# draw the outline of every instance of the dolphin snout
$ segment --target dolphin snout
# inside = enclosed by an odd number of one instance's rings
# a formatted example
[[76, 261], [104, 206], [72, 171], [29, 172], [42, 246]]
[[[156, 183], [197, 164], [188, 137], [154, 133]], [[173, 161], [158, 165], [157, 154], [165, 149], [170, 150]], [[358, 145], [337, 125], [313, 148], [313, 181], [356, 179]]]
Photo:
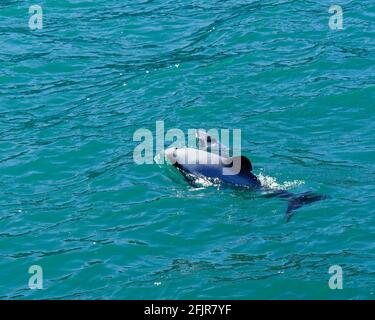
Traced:
[[176, 154], [177, 149], [176, 147], [174, 148], [169, 148], [165, 150], [165, 155], [166, 159], [168, 159], [172, 164], [176, 163], [177, 159], [176, 160], [177, 156], [177, 152]]

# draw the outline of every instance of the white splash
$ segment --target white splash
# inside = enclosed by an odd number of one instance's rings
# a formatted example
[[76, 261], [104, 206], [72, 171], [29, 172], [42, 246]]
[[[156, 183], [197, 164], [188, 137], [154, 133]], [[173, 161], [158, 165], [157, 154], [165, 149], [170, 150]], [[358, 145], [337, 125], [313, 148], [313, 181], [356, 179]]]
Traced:
[[277, 182], [276, 178], [269, 176], [265, 175], [261, 173], [257, 176], [260, 181], [262, 186], [266, 188], [277, 190], [284, 190], [289, 189], [305, 184], [305, 181], [301, 180], [286, 181], [282, 183]]
[[159, 165], [163, 164], [164, 153], [162, 152], [158, 154], [154, 157], [154, 162]]
[[202, 189], [214, 186], [220, 187], [220, 180], [216, 178], [217, 179], [209, 179], [202, 177], [190, 176], [193, 178], [194, 184], [195, 184], [201, 188], [198, 189]]

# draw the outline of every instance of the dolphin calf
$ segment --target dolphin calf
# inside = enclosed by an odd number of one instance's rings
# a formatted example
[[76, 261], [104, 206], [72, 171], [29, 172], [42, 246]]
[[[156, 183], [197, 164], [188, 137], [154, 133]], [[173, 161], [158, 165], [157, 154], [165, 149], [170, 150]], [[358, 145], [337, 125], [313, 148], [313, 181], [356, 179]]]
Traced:
[[185, 177], [187, 181], [193, 184], [197, 178], [202, 178], [211, 181], [215, 181], [219, 182], [223, 185], [228, 185], [233, 187], [246, 188], [253, 190], [265, 192], [265, 197], [273, 197], [284, 198], [288, 200], [288, 206], [286, 212], [286, 222], [290, 220], [293, 214], [293, 211], [305, 205], [321, 200], [326, 199], [326, 196], [316, 194], [312, 192], [306, 192], [298, 194], [294, 194], [285, 190], [273, 190], [263, 186], [257, 176], [252, 173], [252, 165], [250, 160], [246, 156], [232, 157], [228, 157], [225, 149], [224, 155], [211, 152], [210, 148], [217, 142], [208, 136], [203, 139], [207, 142], [202, 144], [205, 150], [190, 148], [169, 148], [165, 150], [165, 156], [180, 172]]

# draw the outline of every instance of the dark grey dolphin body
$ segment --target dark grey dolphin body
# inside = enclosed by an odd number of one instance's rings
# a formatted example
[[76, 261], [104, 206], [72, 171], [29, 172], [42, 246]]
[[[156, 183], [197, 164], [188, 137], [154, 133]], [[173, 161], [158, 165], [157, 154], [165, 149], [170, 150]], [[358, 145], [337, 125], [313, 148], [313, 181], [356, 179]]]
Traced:
[[[293, 211], [303, 206], [326, 198], [326, 196], [319, 195], [312, 192], [307, 192], [299, 194], [294, 194], [285, 190], [274, 190], [264, 187], [256, 176], [252, 172], [252, 165], [249, 159], [244, 156], [232, 158], [224, 158], [217, 155], [208, 154], [217, 162], [211, 163], [208, 161], [199, 161], [206, 157], [205, 151], [188, 148], [175, 148], [166, 150], [166, 156], [171, 160], [173, 164], [190, 183], [194, 183], [196, 178], [202, 178], [210, 180], [218, 180], [224, 185], [240, 188], [246, 188], [251, 190], [264, 192], [266, 198], [273, 197], [284, 198], [288, 200], [288, 206], [286, 212], [286, 220], [289, 221], [293, 215]], [[191, 155], [190, 161], [187, 161], [187, 155]], [[240, 166], [234, 166], [235, 162]]]

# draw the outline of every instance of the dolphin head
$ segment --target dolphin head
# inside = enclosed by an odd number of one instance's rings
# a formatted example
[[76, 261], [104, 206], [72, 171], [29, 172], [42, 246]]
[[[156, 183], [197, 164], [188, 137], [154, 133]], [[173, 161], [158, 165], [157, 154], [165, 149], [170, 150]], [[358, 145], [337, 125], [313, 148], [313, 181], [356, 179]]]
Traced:
[[167, 148], [165, 151], [165, 156], [166, 160], [168, 160], [171, 164], [175, 164], [177, 161], [177, 152], [178, 148], [176, 147], [170, 147], [172, 148]]
[[165, 158], [172, 164], [176, 166], [191, 165], [205, 165], [203, 166], [212, 165], [222, 165], [229, 161], [219, 155], [202, 150], [193, 148], [185, 147], [180, 148], [172, 147], [165, 150]]
[[174, 147], [172, 147], [165, 150], [165, 156], [168, 161], [172, 164], [174, 165], [195, 164], [199, 164], [200, 150], [192, 148], [186, 148], [184, 147], [180, 148]]

